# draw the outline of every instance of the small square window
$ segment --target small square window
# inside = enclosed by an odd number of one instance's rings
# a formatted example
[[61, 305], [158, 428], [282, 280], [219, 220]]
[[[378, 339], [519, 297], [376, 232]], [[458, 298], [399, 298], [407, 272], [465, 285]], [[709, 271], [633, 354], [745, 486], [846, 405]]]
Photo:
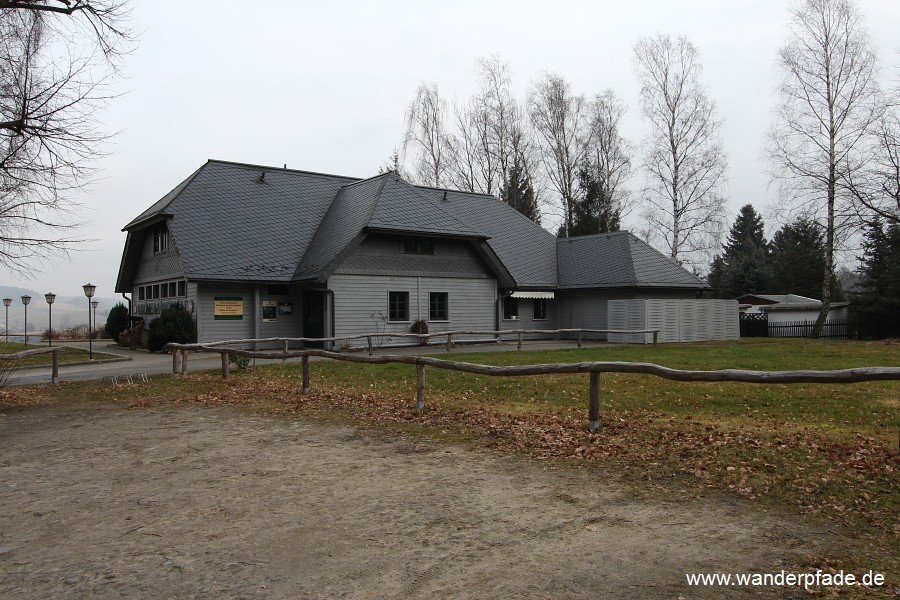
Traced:
[[448, 299], [449, 300], [447, 292], [430, 292], [429, 297], [429, 319], [432, 321], [449, 321]]
[[518, 303], [517, 299], [510, 296], [504, 298], [503, 305], [503, 319], [508, 320], [518, 320]]
[[547, 320], [547, 299], [543, 298], [537, 298], [533, 300], [533, 320]]
[[164, 283], [160, 285], [160, 297], [163, 298], [167, 298], [168, 296], [168, 285]]
[[157, 284], [152, 286], [153, 293], [152, 294], [153, 299], [159, 299], [160, 297], [160, 286]]
[[145, 288], [144, 286], [140, 286], [139, 288], [138, 286], [138, 299], [141, 300], [145, 300]]
[[186, 282], [183, 280], [177, 282], [177, 296], [182, 297], [186, 296]]
[[175, 297], [176, 295], [176, 283], [171, 281], [168, 285], [169, 297]]
[[389, 292], [389, 305], [388, 309], [389, 315], [389, 321], [409, 321], [409, 292]]

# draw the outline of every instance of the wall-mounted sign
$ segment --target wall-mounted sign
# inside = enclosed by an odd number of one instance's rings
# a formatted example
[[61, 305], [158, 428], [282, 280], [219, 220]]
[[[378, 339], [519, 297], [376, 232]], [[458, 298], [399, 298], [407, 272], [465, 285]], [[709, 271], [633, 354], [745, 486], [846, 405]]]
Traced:
[[242, 320], [243, 316], [243, 297], [214, 297], [214, 320]]
[[262, 303], [262, 322], [273, 322], [277, 320], [277, 301], [271, 300], [264, 300]]
[[292, 314], [292, 302], [280, 302], [278, 305], [278, 313], [284, 315], [288, 315]]

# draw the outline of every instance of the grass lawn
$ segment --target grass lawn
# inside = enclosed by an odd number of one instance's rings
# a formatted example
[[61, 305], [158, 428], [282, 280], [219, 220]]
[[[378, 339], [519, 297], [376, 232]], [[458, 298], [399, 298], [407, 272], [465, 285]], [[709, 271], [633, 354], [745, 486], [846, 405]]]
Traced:
[[[415, 411], [415, 368], [410, 365], [365, 365], [332, 361], [312, 361], [312, 394], [301, 395], [299, 363], [233, 370], [231, 378], [223, 382], [216, 372], [192, 373], [187, 378], [157, 377], [149, 383], [116, 389], [115, 398], [136, 407], [171, 401], [239, 405], [274, 413], [379, 426], [546, 459], [573, 461], [634, 485], [637, 493], [670, 494], [675, 497], [721, 493], [743, 497], [770, 509], [783, 509], [823, 521], [823, 527], [847, 537], [847, 546], [816, 562], [815, 566], [882, 570], [895, 584], [900, 568], [900, 451], [900, 381], [853, 384], [810, 384], [682, 383], [647, 375], [601, 374], [601, 428], [594, 435], [587, 431], [588, 374], [500, 378], [427, 368], [426, 410]], [[576, 350], [466, 353], [449, 355], [453, 360], [500, 365], [610, 361], [651, 362], [674, 368], [701, 370], [736, 368], [759, 370], [834, 369], [869, 366], [900, 366], [900, 343], [791, 340], [750, 341], [649, 346], [614, 346]], [[74, 383], [0, 392], [0, 405], [90, 398], [100, 383]]]
[[[52, 363], [52, 353], [47, 353], [29, 356], [15, 361], [0, 361], [0, 368], [11, 365], [20, 366], [40, 366], [45, 365], [49, 367]], [[60, 351], [60, 364], [85, 361], [89, 360], [89, 351], [78, 348], [68, 347]], [[39, 348], [47, 348], [46, 344], [38, 345], [30, 344], [26, 347], [24, 343], [12, 342], [0, 342], [0, 355], [12, 354], [27, 350], [33, 350]], [[117, 358], [115, 356], [94, 351], [93, 354], [95, 359]], [[56, 341], [54, 346], [66, 346], [65, 342]]]

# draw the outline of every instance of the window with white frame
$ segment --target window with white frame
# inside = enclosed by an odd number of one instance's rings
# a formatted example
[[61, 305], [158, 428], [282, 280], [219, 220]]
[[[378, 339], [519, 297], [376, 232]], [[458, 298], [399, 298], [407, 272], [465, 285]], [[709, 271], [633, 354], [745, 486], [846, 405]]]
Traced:
[[409, 315], [409, 292], [390, 291], [388, 294], [388, 311], [389, 321], [397, 321], [402, 322], [410, 320]]
[[430, 292], [429, 297], [429, 321], [449, 321], [449, 296], [448, 292]]
[[168, 231], [165, 224], [160, 224], [153, 228], [153, 249], [154, 255], [168, 251]]

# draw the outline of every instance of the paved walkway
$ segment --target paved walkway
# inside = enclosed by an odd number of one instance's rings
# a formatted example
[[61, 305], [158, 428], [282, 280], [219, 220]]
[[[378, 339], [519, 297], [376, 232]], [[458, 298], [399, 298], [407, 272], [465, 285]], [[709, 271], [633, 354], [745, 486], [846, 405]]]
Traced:
[[[63, 381], [86, 380], [144, 374], [149, 375], [172, 373], [172, 355], [124, 348], [103, 342], [93, 344], [94, 353], [114, 354], [119, 360], [109, 362], [101, 360], [91, 364], [60, 365], [59, 379]], [[516, 351], [516, 341], [504, 342], [498, 343], [487, 343], [455, 345], [448, 354], [442, 346], [381, 348], [374, 352], [379, 355], [390, 354], [420, 355], [429, 354], [445, 357], [455, 354], [475, 352]], [[219, 353], [190, 353], [187, 370], [192, 371], [220, 368], [221, 362]], [[22, 385], [48, 383], [50, 379], [50, 367], [42, 368], [26, 368], [17, 375], [13, 384]], [[523, 342], [523, 350], [546, 350], [576, 348], [578, 344], [573, 340], [537, 340]], [[603, 342], [585, 340], [582, 347], [602, 349], [611, 345]], [[256, 359], [256, 364], [280, 363], [277, 359]], [[87, 342], [73, 342], [65, 345], [88, 349]], [[300, 359], [288, 359], [289, 363]]]

